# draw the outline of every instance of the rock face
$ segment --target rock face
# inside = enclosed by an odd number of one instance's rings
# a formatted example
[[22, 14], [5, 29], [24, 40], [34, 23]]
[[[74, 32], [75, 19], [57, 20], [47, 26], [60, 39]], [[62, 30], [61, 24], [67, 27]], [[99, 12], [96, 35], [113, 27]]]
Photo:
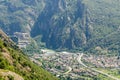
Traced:
[[91, 36], [89, 24], [90, 20], [89, 18], [89, 14], [84, 5], [81, 1], [81, 0], [70, 1], [64, 0], [53, 0], [51, 1], [45, 1], [46, 5], [42, 12], [39, 16], [37, 21], [34, 26], [31, 32], [32, 37], [34, 37], [38, 35], [42, 35], [42, 41], [46, 42], [47, 47], [56, 49], [59, 48], [69, 48], [67, 49], [77, 48], [82, 46], [86, 44], [87, 41]]
[[[29, 33], [31, 29], [31, 28], [34, 24], [38, 16], [42, 9], [42, 0], [9, 0], [11, 1], [7, 0], [8, 1], [4, 0], [1, 0], [0, 3], [0, 13], [1, 11], [0, 16], [1, 14], [0, 19], [0, 28], [1, 28], [7, 33], [10, 35], [13, 35], [15, 31], [16, 32], [25, 32]], [[40, 8], [38, 7], [39, 5], [40, 7]]]
[[[47, 48], [58, 49], [76, 49], [85, 48], [85, 50], [90, 48], [94, 48], [97, 46], [106, 47], [104, 41], [109, 34], [110, 37], [108, 38], [113, 41], [112, 42], [110, 43], [117, 44], [113, 40], [113, 37], [118, 35], [118, 31], [120, 24], [120, 6], [119, 4], [120, 0], [99, 0], [101, 1], [95, 0], [91, 0], [93, 1], [87, 0], [9, 0], [5, 1], [4, 0], [0, 1], [0, 9], [1, 13], [0, 14], [0, 26], [4, 31], [10, 35], [12, 35], [16, 32], [28, 33], [31, 34], [31, 37], [36, 38], [36, 36], [38, 40], [36, 40], [39, 44], [41, 41], [46, 43]], [[110, 34], [114, 33], [115, 31], [117, 35], [110, 35]], [[118, 36], [115, 40], [120, 40]]]

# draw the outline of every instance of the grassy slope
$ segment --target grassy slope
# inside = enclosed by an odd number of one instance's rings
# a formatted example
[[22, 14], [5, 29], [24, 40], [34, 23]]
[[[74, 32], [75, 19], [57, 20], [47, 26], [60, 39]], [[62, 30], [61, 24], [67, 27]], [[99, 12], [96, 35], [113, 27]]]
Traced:
[[[28, 58], [29, 57], [27, 57], [16, 47], [11, 45], [11, 43], [7, 42], [9, 40], [7, 40], [3, 42], [3, 37], [2, 40], [0, 38], [0, 68], [2, 71], [3, 72], [7, 71], [5, 70], [10, 71], [12, 71], [12, 73], [15, 72], [17, 76], [18, 75], [21, 76], [26, 80], [59, 80], [56, 78], [52, 75], [40, 67], [31, 62]], [[3, 78], [3, 75], [2, 77], [0, 73], [0, 78]], [[14, 78], [14, 76], [10, 75], [10, 76]], [[1, 70], [0, 72], [1, 74]]]

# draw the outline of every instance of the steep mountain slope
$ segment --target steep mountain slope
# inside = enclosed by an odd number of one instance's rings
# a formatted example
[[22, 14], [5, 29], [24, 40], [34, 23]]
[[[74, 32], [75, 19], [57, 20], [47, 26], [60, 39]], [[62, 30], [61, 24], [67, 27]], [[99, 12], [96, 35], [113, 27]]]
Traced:
[[119, 36], [119, 32], [117, 30], [119, 29], [120, 19], [120, 6], [119, 4], [120, 0], [91, 0], [93, 1], [87, 0], [49, 0], [51, 1], [45, 0], [3, 0], [1, 1], [0, 2], [0, 12], [1, 10], [0, 17], [0, 25], [3, 30], [7, 33], [11, 35], [15, 32], [26, 32], [30, 33], [33, 38], [38, 42], [36, 43], [40, 43], [41, 41], [45, 43], [47, 48], [58, 49], [81, 49], [87, 51], [93, 49], [98, 46], [105, 48], [109, 48], [113, 44], [117, 44], [116, 40], [117, 41], [120, 42], [120, 37], [116, 37], [114, 42], [112, 41], [110, 45], [106, 46], [104, 40], [108, 38], [105, 38], [114, 32], [116, 32], [116, 34], [109, 37], [113, 40], [113, 37], [118, 36]]
[[119, 41], [120, 43], [119, 30], [120, 32], [119, 28], [120, 29], [119, 25], [120, 27], [120, 8], [119, 10], [120, 5], [119, 4], [120, 0], [114, 0], [116, 1], [108, 0], [100, 0], [102, 1], [94, 0], [90, 1], [88, 0], [84, 0], [84, 2], [86, 6], [87, 8], [88, 6], [89, 11], [91, 14], [90, 13], [91, 24], [93, 27], [93, 38], [91, 38], [88, 42], [86, 46], [87, 50], [92, 48], [92, 50], [95, 49], [96, 46], [100, 46], [101, 48], [106, 49], [111, 51], [115, 51], [117, 52], [120, 46]]
[[[119, 28], [120, 21], [120, 17], [119, 0], [111, 1], [113, 0], [105, 0], [107, 1], [101, 0], [102, 1], [95, 0], [89, 1], [91, 0], [73, 0], [75, 1], [67, 0], [59, 0], [55, 1], [53, 0], [51, 1], [45, 1], [46, 5], [42, 12], [39, 16], [37, 21], [34, 26], [31, 33], [33, 37], [37, 36], [38, 35], [42, 35], [42, 41], [45, 42], [48, 48], [58, 49], [61, 48], [74, 49], [79, 48], [79, 49], [84, 47], [82, 46], [86, 46], [87, 48], [91, 48], [91, 46], [93, 46], [92, 44], [95, 44], [94, 46], [97, 46], [95, 42], [96, 42], [100, 39], [103, 39], [108, 35], [115, 31]], [[106, 46], [102, 44], [105, 42], [99, 42], [99, 45], [102, 46], [106, 47]], [[116, 40], [119, 40], [119, 37], [117, 37], [118, 39]], [[110, 35], [113, 36], [115, 35]], [[117, 34], [116, 36], [118, 36]], [[92, 43], [91, 45], [91, 41]], [[86, 48], [85, 49], [86, 51]]]
[[1, 35], [0, 40], [0, 80], [57, 80], [57, 78], [56, 78], [52, 75], [51, 74], [44, 70], [40, 67], [31, 62], [15, 45], [13, 45], [13, 41], [12, 43], [9, 38], [1, 31], [0, 32], [0, 37]]
[[89, 15], [85, 8], [84, 4], [80, 1], [82, 0], [67, 1], [69, 0], [53, 0], [51, 1], [45, 1], [46, 5], [42, 12], [39, 16], [38, 20], [35, 24], [32, 30], [32, 36], [35, 37], [37, 35], [41, 34], [43, 36], [42, 39], [45, 43], [46, 42], [47, 47], [56, 49], [59, 48], [65, 48], [72, 49], [77, 47], [77, 48], [82, 46], [87, 43], [87, 39], [89, 39], [91, 34], [90, 33], [90, 29], [91, 29], [89, 25], [88, 26], [89, 20]]
[[11, 35], [15, 32], [28, 32], [32, 29], [31, 28], [36, 20], [36, 19], [44, 6], [44, 3], [43, 5], [42, 0], [1, 0], [0, 3], [0, 27], [7, 33]]

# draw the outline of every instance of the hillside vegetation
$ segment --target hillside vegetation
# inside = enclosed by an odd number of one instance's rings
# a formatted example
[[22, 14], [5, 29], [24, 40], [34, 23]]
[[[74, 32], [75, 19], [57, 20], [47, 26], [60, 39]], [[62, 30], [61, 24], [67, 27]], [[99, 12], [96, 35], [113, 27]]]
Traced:
[[[119, 2], [119, 0], [111, 1], [113, 0], [99, 0], [101, 1], [95, 0], [91, 0], [93, 1], [87, 0], [73, 0], [75, 1], [67, 0], [59, 0], [57, 1], [45, 1], [46, 5], [39, 16], [33, 28], [31, 33], [33, 37], [35, 37], [39, 35], [42, 35], [42, 39], [41, 40], [47, 44], [45, 45], [49, 48], [56, 49], [70, 49], [87, 51], [91, 51], [95, 50], [95, 48], [99, 46], [100, 47], [104, 49], [111, 50], [111, 51], [118, 50], [116, 47], [117, 46], [119, 47], [120, 45], [117, 43], [120, 42], [119, 31], [120, 31], [119, 27], [120, 21], [120, 8], [119, 10], [120, 5], [118, 4]], [[113, 48], [115, 49], [110, 49]]]
[[51, 1], [45, 0], [3, 0], [1, 1], [0, 2], [0, 12], [1, 10], [0, 17], [0, 26], [4, 31], [10, 35], [13, 35], [14, 32], [28, 32], [34, 40], [38, 43], [38, 47], [40, 47], [41, 45], [40, 43], [44, 42], [45, 45], [42, 45], [42, 46], [49, 48], [57, 50], [80, 50], [85, 51], [94, 52], [95, 48], [98, 47], [109, 50], [113, 52], [117, 52], [119, 46], [120, 39], [119, 35], [120, 25], [120, 4], [119, 6], [120, 0], [91, 0], [93, 1], [87, 0], [49, 0]]
[[13, 35], [14, 32], [28, 32], [32, 29], [31, 28], [34, 24], [34, 23], [36, 20], [38, 16], [41, 11], [43, 6], [45, 5], [41, 3], [43, 3], [42, 0], [0, 0], [0, 13], [1, 11], [0, 16], [0, 28], [2, 28], [7, 34], [12, 35]]
[[0, 80], [59, 80], [52, 75], [43, 69], [32, 62], [31, 63], [30, 59], [27, 59], [29, 58], [25, 56], [23, 52], [20, 52], [22, 51], [18, 49], [17, 46], [13, 45], [15, 46], [11, 45], [14, 44], [8, 40], [5, 35], [2, 35], [5, 33], [1, 32], [0, 33], [0, 37], [1, 35], [0, 42]]

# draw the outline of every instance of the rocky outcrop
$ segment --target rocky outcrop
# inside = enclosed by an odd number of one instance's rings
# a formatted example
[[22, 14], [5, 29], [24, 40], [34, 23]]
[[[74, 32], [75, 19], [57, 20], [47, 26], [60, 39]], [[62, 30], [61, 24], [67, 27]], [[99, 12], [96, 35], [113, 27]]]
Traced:
[[40, 15], [39, 15], [38, 19], [33, 28], [31, 32], [32, 37], [34, 37], [38, 35], [42, 35], [42, 41], [45, 42], [48, 48], [52, 48], [56, 49], [59, 48], [67, 48], [69, 49], [78, 48], [86, 44], [88, 38], [89, 39], [91, 37], [90, 28], [89, 22], [90, 22], [89, 16], [88, 12], [85, 7], [81, 0], [72, 1], [62, 0], [54, 0], [52, 1], [46, 1], [46, 5], [44, 9]]
[[[89, 1], [91, 0], [9, 0], [5, 1], [3, 0], [1, 1], [0, 2], [0, 12], [1, 10], [0, 17], [0, 28], [2, 28], [9, 35], [13, 35], [15, 31], [16, 32], [29, 33], [33, 38], [36, 37], [42, 36], [42, 42], [45, 42], [47, 47], [49, 48], [56, 49], [60, 48], [69, 49], [83, 48], [84, 47], [91, 48], [91, 46], [98, 46], [103, 46], [104, 42], [100, 42], [99, 45], [97, 41], [99, 41], [102, 39], [104, 40], [105, 37], [118, 29], [119, 29], [120, 20], [120, 16], [119, 11], [120, 11], [119, 6], [120, 8], [119, 1], [117, 0], [113, 1], [113, 0], [108, 1], [102, 0], [101, 1], [95, 0]], [[38, 40], [40, 39], [36, 40], [39, 44]], [[41, 43], [41, 38], [40, 41]]]

